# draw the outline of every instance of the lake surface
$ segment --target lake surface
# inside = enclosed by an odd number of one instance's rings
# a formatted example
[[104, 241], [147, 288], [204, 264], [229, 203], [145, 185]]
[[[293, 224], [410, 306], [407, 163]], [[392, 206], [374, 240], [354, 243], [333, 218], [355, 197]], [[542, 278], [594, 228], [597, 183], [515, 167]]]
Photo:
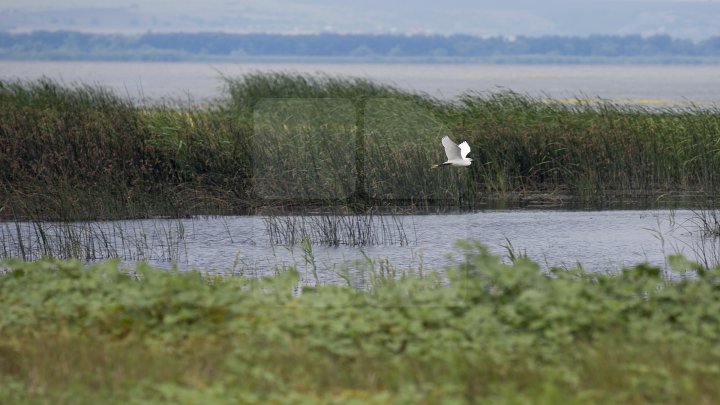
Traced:
[[666, 65], [495, 65], [473, 64], [359, 64], [337, 63], [172, 63], [0, 61], [0, 79], [35, 79], [45, 76], [68, 83], [79, 82], [107, 86], [121, 95], [147, 102], [157, 102], [166, 99], [195, 102], [205, 102], [222, 95], [222, 76], [237, 77], [251, 72], [266, 71], [297, 72], [362, 77], [447, 99], [469, 91], [478, 92], [494, 92], [505, 89], [534, 96], [565, 99], [598, 97], [624, 103], [636, 103], [656, 106], [697, 104], [702, 105], [720, 105], [720, 69], [716, 66]]
[[[393, 218], [401, 224], [407, 243], [400, 245], [391, 237], [378, 246], [312, 246], [313, 259], [301, 248], [271, 242], [266, 218], [257, 216], [174, 219], [159, 219], [63, 224], [44, 224], [44, 235], [58, 245], [69, 244], [73, 238], [88, 246], [94, 238], [93, 252], [98, 255], [117, 255], [129, 261], [144, 260], [163, 268], [197, 269], [211, 273], [253, 276], [271, 275], [282, 265], [296, 265], [302, 274], [304, 283], [313, 284], [315, 280], [312, 263], [316, 266], [318, 279], [324, 283], [344, 283], [339, 274], [346, 267], [354, 284], [363, 285], [367, 277], [367, 260], [371, 259], [378, 263], [386, 260], [400, 271], [419, 268], [440, 270], [462, 260], [462, 252], [454, 245], [458, 239], [471, 239], [481, 241], [494, 253], [507, 258], [509, 243], [517, 254], [525, 254], [540, 264], [542, 268], [583, 266], [586, 270], [616, 272], [624, 267], [646, 262], [665, 268], [666, 256], [680, 252], [692, 259], [703, 260], [701, 251], [713, 258], [718, 248], [718, 239], [703, 239], [696, 222], [696, 214], [688, 210], [608, 211], [553, 211], [514, 210], [510, 211], [493, 211], [448, 215], [412, 215]], [[18, 228], [24, 242], [26, 252], [38, 247], [37, 225], [0, 223], [0, 234], [5, 251], [17, 250]], [[113, 252], [104, 250], [108, 240], [115, 246]]]

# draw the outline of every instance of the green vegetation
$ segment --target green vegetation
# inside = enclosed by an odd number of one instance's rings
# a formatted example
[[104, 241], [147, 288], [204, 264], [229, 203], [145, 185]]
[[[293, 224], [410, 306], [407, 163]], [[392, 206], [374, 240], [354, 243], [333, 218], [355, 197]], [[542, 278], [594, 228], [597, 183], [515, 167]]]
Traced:
[[406, 273], [392, 278], [393, 268], [367, 268], [373, 285], [367, 290], [327, 285], [297, 291], [298, 275], [292, 268], [263, 280], [204, 278], [197, 273], [166, 272], [142, 266], [132, 271], [118, 269], [118, 262], [91, 265], [47, 259], [35, 262], [8, 261], [0, 285], [0, 403], [97, 403], [99, 397], [108, 403], [522, 403], [717, 403], [720, 353], [720, 268], [704, 269], [677, 256], [668, 260], [676, 271], [692, 270], [692, 275], [667, 282], [658, 268], [641, 265], [613, 274], [588, 274], [579, 269], [553, 269], [549, 275], [540, 271], [538, 265], [520, 257], [506, 265], [477, 244], [464, 243], [458, 267], [447, 269], [447, 280], [434, 273]]
[[[572, 201], [599, 206], [627, 198], [643, 198], [653, 201], [662, 196], [716, 195], [720, 167], [720, 115], [717, 110], [698, 107], [659, 110], [579, 100], [573, 103], [535, 99], [513, 93], [467, 94], [449, 103], [360, 79], [273, 73], [257, 73], [227, 80], [227, 97], [211, 105], [136, 105], [101, 88], [83, 85], [66, 86], [47, 80], [0, 83], [0, 217], [61, 220], [250, 213], [263, 209], [321, 208], [332, 213], [372, 209], [442, 210], [484, 207], [492, 203], [515, 203], [540, 194], [542, 201], [556, 204]], [[428, 170], [431, 164], [445, 160], [439, 140], [444, 134], [470, 143], [475, 163], [466, 170]]]
[[[647, 198], [691, 194], [715, 197], [720, 173], [719, 111], [698, 107], [658, 110], [579, 100], [573, 103], [535, 99], [512, 93], [467, 94], [449, 103], [359, 79], [260, 72], [227, 81], [227, 98], [210, 105], [137, 105], [100, 88], [82, 85], [63, 86], [49, 80], [0, 83], [0, 219], [17, 219], [0, 227], [0, 256], [77, 258], [88, 261], [111, 257], [178, 259], [185, 230], [181, 222], [151, 229], [108, 222], [75, 222], [71, 220], [247, 213], [262, 213], [272, 243], [299, 244], [316, 281], [315, 288], [300, 287], [298, 272], [290, 267], [269, 278], [212, 278], [193, 272], [166, 272], [142, 265], [130, 270], [116, 261], [93, 265], [55, 259], [4, 261], [0, 282], [0, 403], [97, 403], [97, 397], [112, 403], [590, 403], [719, 402], [720, 276], [715, 249], [702, 256], [704, 267], [675, 256], [667, 259], [675, 277], [643, 264], [611, 274], [589, 274], [580, 269], [552, 269], [547, 274], [508, 244], [509, 265], [478, 244], [463, 243], [455, 266], [438, 272], [398, 269], [386, 262], [364, 261], [369, 287], [352, 288], [349, 272], [337, 271], [349, 286], [321, 285], [311, 244], [343, 245], [407, 244], [402, 217], [379, 214], [478, 208], [496, 201], [515, 203], [533, 195], [551, 203], [609, 204], [620, 198]], [[475, 163], [466, 170], [430, 170], [430, 165], [445, 159], [439, 140], [444, 135], [472, 144]], [[718, 234], [718, 214], [713, 204], [701, 200], [696, 224], [711, 238]]]

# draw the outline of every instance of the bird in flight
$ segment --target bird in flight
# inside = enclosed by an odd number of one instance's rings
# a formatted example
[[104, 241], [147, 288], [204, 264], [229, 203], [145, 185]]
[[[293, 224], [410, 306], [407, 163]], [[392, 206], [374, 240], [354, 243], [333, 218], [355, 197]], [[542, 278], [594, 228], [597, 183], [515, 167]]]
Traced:
[[442, 166], [470, 166], [473, 159], [465, 157], [470, 151], [470, 147], [466, 141], [463, 142], [459, 145], [455, 144], [448, 136], [442, 137], [442, 145], [444, 146], [447, 159], [447, 161], [441, 164], [433, 164], [431, 168], [436, 168]]

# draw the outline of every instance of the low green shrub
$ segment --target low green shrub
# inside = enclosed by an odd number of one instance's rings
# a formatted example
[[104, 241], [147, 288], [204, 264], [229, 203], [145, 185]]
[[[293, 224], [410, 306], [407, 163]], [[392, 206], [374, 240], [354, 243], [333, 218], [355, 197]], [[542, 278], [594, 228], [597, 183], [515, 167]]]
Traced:
[[579, 403], [716, 402], [720, 396], [716, 382], [720, 372], [720, 269], [704, 269], [677, 256], [668, 260], [676, 272], [690, 272], [673, 280], [664, 278], [660, 269], [643, 264], [611, 274], [586, 273], [579, 269], [556, 269], [544, 274], [536, 263], [520, 258], [509, 264], [490, 254], [482, 245], [468, 242], [460, 246], [460, 263], [444, 272], [379, 279], [369, 291], [328, 285], [298, 290], [298, 274], [291, 268], [275, 277], [258, 280], [204, 277], [197, 273], [164, 271], [142, 265], [130, 271], [113, 262], [92, 265], [47, 259], [34, 262], [8, 261], [0, 282], [0, 398], [4, 403], [85, 402], [104, 397], [109, 402], [137, 401], [195, 403], [257, 402], [262, 403], [346, 403], [455, 403], [496, 402]]

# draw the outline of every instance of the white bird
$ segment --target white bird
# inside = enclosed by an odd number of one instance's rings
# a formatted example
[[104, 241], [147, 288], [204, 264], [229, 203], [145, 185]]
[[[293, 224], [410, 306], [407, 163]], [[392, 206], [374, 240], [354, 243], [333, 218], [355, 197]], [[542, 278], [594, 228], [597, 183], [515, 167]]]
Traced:
[[442, 137], [442, 145], [444, 146], [446, 155], [448, 160], [440, 165], [434, 163], [431, 168], [436, 168], [440, 166], [471, 166], [472, 159], [466, 157], [470, 150], [469, 144], [465, 141], [459, 145], [455, 144], [448, 136]]

